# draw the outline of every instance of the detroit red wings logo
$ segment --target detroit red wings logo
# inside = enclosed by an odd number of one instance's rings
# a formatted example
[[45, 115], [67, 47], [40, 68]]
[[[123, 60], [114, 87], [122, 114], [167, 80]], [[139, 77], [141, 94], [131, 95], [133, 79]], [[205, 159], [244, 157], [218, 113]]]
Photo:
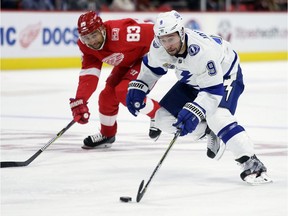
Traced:
[[109, 56], [105, 57], [102, 61], [110, 65], [115, 66], [119, 65], [122, 61], [124, 58], [124, 54], [122, 53], [114, 53]]
[[27, 48], [36, 38], [40, 31], [41, 25], [41, 23], [37, 23], [39, 24], [30, 25], [25, 28], [20, 32], [19, 38], [20, 43], [23, 48]]

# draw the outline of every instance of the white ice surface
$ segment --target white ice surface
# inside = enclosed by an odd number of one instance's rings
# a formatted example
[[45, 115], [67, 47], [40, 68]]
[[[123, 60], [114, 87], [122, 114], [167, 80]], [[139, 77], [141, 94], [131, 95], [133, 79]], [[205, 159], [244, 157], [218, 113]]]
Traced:
[[[121, 105], [118, 117], [118, 129], [117, 140], [109, 150], [93, 150], [87, 151], [80, 148], [83, 138], [98, 131], [99, 123], [98, 119], [97, 96], [103, 87], [110, 69], [103, 70], [98, 89], [89, 102], [91, 117], [89, 124], [83, 125], [75, 124], [67, 132], [48, 148], [27, 167], [1, 169], [1, 216], [145, 216], [284, 216], [288, 215], [287, 140], [287, 92], [288, 86], [287, 77], [288, 71], [287, 62], [242, 63], [246, 89], [239, 101], [237, 114], [239, 122], [244, 126], [255, 143], [255, 150], [258, 156], [267, 167], [269, 176], [273, 178], [274, 183], [260, 186], [249, 186], [239, 178], [241, 170], [234, 160], [232, 153], [227, 150], [220, 161], [215, 161], [206, 157], [206, 141], [191, 142], [188, 137], [180, 137], [173, 147], [152, 181], [140, 203], [136, 203], [136, 196], [139, 185], [143, 179], [146, 183], [167, 148], [172, 136], [164, 133], [156, 143], [148, 138], [149, 119], [145, 116], [134, 117]], [[1, 161], [25, 161], [43, 146], [71, 121], [71, 114], [69, 106], [69, 98], [74, 96], [78, 79], [78, 69], [67, 70], [25, 71], [17, 71], [1, 72]], [[150, 95], [159, 100], [176, 80], [174, 74], [169, 74], [161, 79]], [[131, 196], [133, 201], [129, 203], [119, 202], [119, 196]]]

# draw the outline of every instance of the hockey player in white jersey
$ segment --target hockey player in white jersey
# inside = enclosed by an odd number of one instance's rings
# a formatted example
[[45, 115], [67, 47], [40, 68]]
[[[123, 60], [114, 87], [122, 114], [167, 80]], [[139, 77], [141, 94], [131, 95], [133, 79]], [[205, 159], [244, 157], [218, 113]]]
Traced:
[[237, 54], [231, 47], [230, 43], [217, 36], [210, 36], [202, 32], [184, 28], [183, 20], [180, 14], [174, 10], [169, 12], [160, 13], [154, 26], [155, 38], [151, 44], [149, 53], [143, 59], [140, 73], [137, 79], [130, 82], [126, 99], [127, 107], [132, 114], [137, 116], [139, 110], [145, 107], [144, 98], [151, 90], [159, 78], [174, 69], [178, 81], [167, 93], [160, 102], [161, 107], [156, 114], [156, 124], [162, 131], [171, 132], [175, 132], [177, 128], [181, 128], [181, 136], [189, 134], [196, 134], [196, 137], [201, 134], [205, 133], [207, 126], [212, 131], [206, 130], [210, 137], [207, 148], [207, 153], [208, 157], [213, 158], [220, 157], [223, 153], [220, 143], [224, 143], [233, 153], [237, 162], [243, 167], [243, 171], [240, 175], [241, 179], [251, 184], [259, 184], [273, 182], [266, 174], [267, 170], [263, 163], [256, 156], [254, 150], [253, 143], [242, 126], [238, 124], [234, 115], [236, 110], [238, 98], [242, 94], [244, 87], [241, 68], [239, 64], [239, 58]]

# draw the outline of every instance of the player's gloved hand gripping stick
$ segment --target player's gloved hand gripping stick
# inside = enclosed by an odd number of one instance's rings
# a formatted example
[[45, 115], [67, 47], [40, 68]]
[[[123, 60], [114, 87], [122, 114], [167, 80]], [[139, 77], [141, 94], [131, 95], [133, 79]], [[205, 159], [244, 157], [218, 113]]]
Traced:
[[73, 115], [74, 121], [80, 123], [80, 124], [84, 124], [88, 123], [89, 118], [90, 116], [89, 109], [87, 105], [87, 101], [86, 101], [83, 99], [76, 99], [70, 98], [70, 107]]
[[172, 125], [178, 128], [180, 124], [182, 129], [180, 135], [180, 136], [184, 136], [188, 134], [193, 132], [199, 123], [200, 122], [204, 119], [205, 119], [205, 110], [202, 108], [197, 104], [193, 102], [187, 102], [183, 107], [181, 111], [178, 114], [177, 118], [177, 122]]

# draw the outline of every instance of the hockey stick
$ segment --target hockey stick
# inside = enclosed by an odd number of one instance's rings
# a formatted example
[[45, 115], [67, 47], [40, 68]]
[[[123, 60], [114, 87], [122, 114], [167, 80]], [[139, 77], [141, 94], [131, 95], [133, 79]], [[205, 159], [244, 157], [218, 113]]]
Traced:
[[63, 135], [75, 122], [73, 119], [68, 125], [64, 128], [54, 137], [46, 144], [33, 155], [27, 160], [22, 162], [11, 161], [7, 161], [1, 162], [1, 168], [14, 167], [20, 167], [29, 165], [32, 161], [36, 158], [46, 149], [57, 139]]
[[161, 159], [157, 165], [149, 179], [144, 188], [143, 189], [144, 184], [144, 180], [143, 179], [139, 187], [136, 200], [137, 202], [141, 202], [140, 201], [144, 195], [152, 179], [162, 164], [168, 153], [172, 147], [174, 143], [175, 143], [181, 132], [181, 129], [178, 129], [175, 134], [168, 147]]

